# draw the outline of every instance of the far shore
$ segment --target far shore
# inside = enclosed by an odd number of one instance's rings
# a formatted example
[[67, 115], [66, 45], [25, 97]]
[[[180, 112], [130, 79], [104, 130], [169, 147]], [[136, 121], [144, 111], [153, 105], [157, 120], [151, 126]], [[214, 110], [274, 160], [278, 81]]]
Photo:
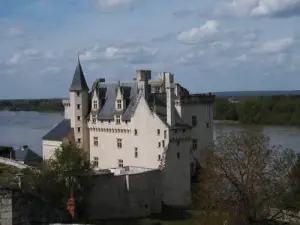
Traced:
[[214, 122], [213, 120], [214, 124], [240, 124], [240, 122], [239, 121], [227, 120], [214, 120]]

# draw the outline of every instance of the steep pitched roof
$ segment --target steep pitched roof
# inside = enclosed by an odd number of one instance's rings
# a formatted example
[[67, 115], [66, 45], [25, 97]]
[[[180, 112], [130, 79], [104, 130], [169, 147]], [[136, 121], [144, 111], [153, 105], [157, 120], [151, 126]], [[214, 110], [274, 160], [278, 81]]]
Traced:
[[30, 149], [28, 148], [24, 148], [26, 149], [19, 149], [15, 150], [15, 160], [17, 161], [21, 161], [25, 163], [25, 164], [36, 163], [42, 161], [42, 157], [38, 155], [38, 154], [34, 152]]
[[79, 58], [78, 57], [78, 61], [74, 74], [71, 86], [70, 87], [69, 91], [88, 91], [89, 89], [87, 84], [85, 78], [80, 62]]
[[[120, 112], [115, 109], [116, 95], [116, 90], [118, 86], [118, 83], [112, 84], [104, 84], [102, 83], [97, 91], [99, 99], [105, 99], [104, 104], [101, 109], [95, 111], [91, 111], [92, 115], [97, 115], [97, 120], [114, 120], [114, 115]], [[127, 83], [121, 84], [121, 89], [125, 100], [129, 100], [129, 104], [126, 107], [123, 113], [122, 118], [123, 121], [127, 121], [130, 120], [137, 106], [138, 102], [137, 84], [135, 82], [131, 83]], [[147, 102], [150, 108], [159, 116], [162, 121], [166, 123], [167, 118], [166, 101], [166, 93], [150, 93], [148, 97]], [[188, 128], [190, 126], [184, 122], [176, 111], [175, 116], [175, 125], [172, 127], [184, 127]]]
[[42, 139], [45, 140], [60, 141], [65, 137], [66, 137], [71, 130], [71, 128], [70, 119], [64, 119], [49, 131]]

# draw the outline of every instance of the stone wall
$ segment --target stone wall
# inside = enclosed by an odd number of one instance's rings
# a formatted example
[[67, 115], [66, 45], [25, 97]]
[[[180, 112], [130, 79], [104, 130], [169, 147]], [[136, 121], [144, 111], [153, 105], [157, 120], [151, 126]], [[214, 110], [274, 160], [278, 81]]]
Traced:
[[114, 175], [112, 174], [94, 176], [94, 186], [91, 192], [87, 215], [91, 221], [96, 221], [101, 219], [118, 218], [125, 218], [142, 217], [161, 212], [162, 192], [161, 175], [161, 171], [157, 170], [133, 174]]
[[3, 225], [12, 225], [13, 223], [12, 218], [13, 220], [12, 213], [12, 206], [13, 208], [12, 201], [12, 193], [10, 190], [4, 189], [0, 189], [0, 224]]

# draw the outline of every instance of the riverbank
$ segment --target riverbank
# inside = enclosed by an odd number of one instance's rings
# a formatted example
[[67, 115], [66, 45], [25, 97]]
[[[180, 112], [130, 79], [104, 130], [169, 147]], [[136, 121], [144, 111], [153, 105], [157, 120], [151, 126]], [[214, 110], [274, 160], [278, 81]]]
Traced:
[[240, 122], [239, 121], [227, 120], [213, 120], [213, 123], [216, 124], [240, 124]]

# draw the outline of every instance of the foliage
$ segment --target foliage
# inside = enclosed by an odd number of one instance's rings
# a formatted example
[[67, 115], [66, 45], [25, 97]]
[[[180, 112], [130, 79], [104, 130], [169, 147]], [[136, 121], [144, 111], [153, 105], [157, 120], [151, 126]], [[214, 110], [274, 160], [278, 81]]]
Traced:
[[29, 111], [48, 112], [56, 112], [65, 110], [62, 104], [62, 99], [30, 99], [26, 100], [0, 100], [0, 110], [15, 111]]
[[250, 224], [258, 223], [265, 224], [276, 219], [277, 217], [282, 215], [284, 208], [281, 208], [285, 197], [290, 191], [290, 184], [287, 178], [290, 175], [291, 167], [295, 162], [296, 157], [293, 151], [288, 149], [284, 149], [280, 146], [270, 146], [269, 139], [260, 134], [252, 135], [245, 133], [230, 133], [218, 138], [214, 148], [205, 154], [205, 163], [200, 171], [198, 184], [194, 189], [194, 194], [193, 198], [195, 206], [203, 210], [212, 210], [222, 212], [227, 212], [233, 217], [235, 222], [244, 222]]
[[76, 202], [76, 210], [79, 217], [83, 213], [86, 197], [89, 192], [89, 189], [91, 184], [88, 178], [92, 173], [92, 168], [87, 153], [83, 150], [72, 144], [64, 145], [54, 151], [53, 159], [47, 161], [38, 169], [25, 169], [22, 183], [23, 187], [22, 188], [28, 192], [40, 197], [46, 202], [58, 210], [66, 209], [66, 202], [70, 197], [71, 191], [73, 191]]
[[214, 120], [229, 120], [238, 121], [245, 124], [260, 124], [283, 125], [300, 125], [300, 97], [282, 96], [278, 97], [274, 96], [272, 97], [254, 97], [246, 99], [243, 99], [238, 102], [231, 102], [226, 99], [216, 99], [214, 106]]
[[16, 168], [12, 166], [10, 166], [3, 164], [0, 163], [0, 188], [7, 188], [11, 187], [12, 188], [18, 185], [18, 182], [17, 175], [21, 172], [20, 169]]
[[0, 157], [8, 158], [12, 158], [10, 157], [14, 158], [14, 149], [12, 147], [6, 146], [0, 146]]

